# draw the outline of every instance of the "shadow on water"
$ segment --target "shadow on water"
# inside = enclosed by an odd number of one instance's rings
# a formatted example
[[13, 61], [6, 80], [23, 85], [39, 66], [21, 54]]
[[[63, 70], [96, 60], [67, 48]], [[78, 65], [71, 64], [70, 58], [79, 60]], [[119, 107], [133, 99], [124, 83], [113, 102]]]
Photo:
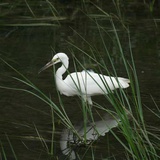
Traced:
[[[48, 106], [33, 96], [23, 92], [0, 89], [0, 141], [1, 149], [0, 158], [3, 159], [3, 148], [8, 159], [15, 159], [14, 151], [17, 159], [64, 159], [67, 157], [74, 159], [85, 154], [88, 160], [92, 158], [93, 150], [95, 155], [96, 159], [102, 159], [106, 157], [113, 159], [116, 157], [123, 159], [124, 151], [111, 133], [107, 133], [109, 128], [117, 127], [118, 122], [103, 114], [103, 120], [88, 123], [87, 128], [87, 146], [84, 146], [83, 141], [77, 143], [77, 139], [70, 130], [66, 129], [61, 123], [60, 119], [55, 115], [54, 119], [55, 129], [53, 128], [51, 110]], [[84, 56], [81, 52], [70, 46], [68, 42], [72, 42], [76, 46], [90, 54], [90, 47], [80, 38], [79, 34], [87, 41], [96, 46], [97, 49], [101, 55], [96, 55], [97, 59], [101, 56], [108, 65], [108, 58], [103, 54], [105, 50], [97, 37], [99, 33], [96, 28], [96, 24], [90, 20], [83, 14], [79, 10], [72, 13], [72, 20], [68, 20], [60, 21], [60, 25], [52, 26], [25, 26], [9, 26], [0, 28], [0, 57], [17, 69], [27, 77], [43, 91], [52, 98], [53, 102], [59, 106], [59, 101], [51, 69], [46, 70], [43, 74], [38, 75], [38, 71], [45, 63], [49, 61], [54, 53], [59, 51], [67, 53], [71, 59], [70, 70], [71, 72], [75, 70], [71, 52], [74, 52], [75, 56], [87, 67], [94, 67], [93, 69], [98, 70], [98, 66], [91, 64], [91, 60]], [[147, 17], [147, 19], [143, 18], [144, 15], [140, 15], [140, 19], [135, 13], [131, 11], [134, 8], [130, 7], [126, 12], [132, 14], [130, 15], [135, 21], [129, 24], [130, 27], [132, 47], [141, 90], [142, 100], [145, 105], [151, 109], [155, 110], [154, 103], [149, 99], [151, 94], [157, 103], [159, 103], [160, 73], [160, 34], [158, 26], [158, 21], [156, 24]], [[71, 119], [77, 130], [83, 137], [82, 112], [79, 97], [68, 97], [62, 96], [63, 101], [67, 114]], [[11, 78], [18, 75], [3, 63], [0, 63], [0, 85], [11, 87], [30, 89]], [[110, 51], [113, 52], [111, 56], [119, 75], [126, 76], [121, 57], [117, 56], [117, 51], [113, 41], [109, 37], [104, 37]], [[127, 35], [124, 30], [120, 27], [119, 34], [126, 56], [129, 51]], [[159, 123], [154, 115], [151, 115], [149, 111], [144, 106], [145, 121], [151, 125], [154, 124], [159, 127]], [[110, 104], [102, 96], [93, 98], [94, 101], [111, 108]], [[108, 33], [112, 36], [110, 25], [107, 20], [102, 17], [98, 20], [108, 29]], [[51, 146], [53, 131], [54, 133], [54, 147]], [[88, 10], [94, 10], [92, 4]], [[51, 155], [51, 148], [52, 148], [54, 156]], [[69, 11], [74, 8], [68, 8], [68, 15]], [[111, 71], [111, 66], [106, 67]], [[80, 70], [83, 68], [77, 68]], [[120, 133], [115, 133], [120, 135]]]

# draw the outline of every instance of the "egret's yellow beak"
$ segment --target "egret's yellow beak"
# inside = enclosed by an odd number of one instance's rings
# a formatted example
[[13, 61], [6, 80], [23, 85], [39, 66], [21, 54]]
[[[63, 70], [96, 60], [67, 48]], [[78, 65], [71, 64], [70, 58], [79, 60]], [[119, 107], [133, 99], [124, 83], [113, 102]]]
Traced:
[[49, 61], [51, 62], [48, 62], [45, 66], [40, 69], [38, 73], [40, 73], [51, 66], [54, 65], [53, 61]]

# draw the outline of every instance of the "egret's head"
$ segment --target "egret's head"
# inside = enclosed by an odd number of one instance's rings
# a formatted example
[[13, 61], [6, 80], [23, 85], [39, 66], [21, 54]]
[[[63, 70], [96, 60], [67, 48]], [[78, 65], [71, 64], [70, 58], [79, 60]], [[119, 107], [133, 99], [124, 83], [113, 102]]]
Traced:
[[52, 58], [53, 59], [49, 62], [43, 67], [39, 70], [39, 73], [43, 71], [51, 66], [56, 64], [60, 62], [65, 63], [63, 62], [68, 61], [68, 56], [64, 53], [58, 53]]

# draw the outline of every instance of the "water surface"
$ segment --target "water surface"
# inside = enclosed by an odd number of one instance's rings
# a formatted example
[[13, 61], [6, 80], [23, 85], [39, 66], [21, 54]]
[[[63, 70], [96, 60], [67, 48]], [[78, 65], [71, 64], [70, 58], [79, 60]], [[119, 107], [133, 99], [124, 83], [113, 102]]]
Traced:
[[[106, 55], [104, 45], [102, 44], [96, 22], [86, 16], [81, 12], [77, 12], [75, 20], [64, 20], [54, 26], [22, 26], [0, 27], [0, 57], [2, 58], [24, 75], [43, 91], [46, 94], [50, 96], [55, 104], [59, 105], [58, 96], [54, 82], [53, 73], [51, 68], [40, 74], [38, 74], [39, 69], [47, 63], [56, 52], [65, 52], [70, 58], [70, 72], [75, 70], [73, 62], [73, 54], [88, 68], [98, 71], [98, 66], [85, 56], [84, 53], [74, 47], [75, 46], [92, 55], [90, 48], [86, 41], [95, 47], [99, 52], [95, 55], [100, 61], [102, 57], [108, 68], [112, 73], [112, 68]], [[39, 139], [39, 135], [43, 137], [50, 150], [52, 131], [52, 119], [50, 107], [35, 97], [22, 91], [16, 91], [0, 89], [0, 106], [1, 110], [0, 123], [0, 139], [7, 155], [10, 159], [14, 157], [9, 144], [9, 139], [19, 160], [20, 159], [49, 159], [50, 157], [47, 152], [46, 146]], [[145, 120], [151, 125], [156, 124], [158, 127], [159, 121], [144, 107], [146, 106], [155, 111], [155, 106], [150, 97], [153, 97], [157, 104], [159, 103], [160, 60], [160, 34], [158, 26], [158, 22], [154, 23], [153, 19], [144, 16], [140, 18], [136, 17], [133, 22], [128, 24], [130, 30], [131, 44], [141, 91], [142, 101], [144, 108]], [[127, 75], [120, 56], [114, 42], [115, 37], [109, 20], [102, 17], [96, 19], [99, 24], [103, 25], [108, 32], [108, 36], [102, 32], [103, 37], [110, 53], [119, 76], [126, 77]], [[98, 153], [102, 157], [96, 156], [99, 159], [115, 156], [123, 158], [124, 151], [121, 146], [114, 138], [112, 134], [108, 133], [105, 137], [101, 137], [93, 146], [94, 154]], [[71, 120], [74, 124], [78, 124], [82, 122], [83, 116], [82, 117], [81, 100], [77, 97], [70, 97], [62, 96], [66, 111]], [[24, 88], [32, 91], [32, 89], [11, 78], [20, 76], [5, 64], [0, 62], [0, 85], [5, 86], [19, 88]], [[55, 120], [54, 149], [54, 158], [64, 159], [65, 156], [61, 153], [59, 142], [62, 130], [66, 128], [61, 123], [59, 118], [55, 115]], [[117, 21], [115, 23], [126, 58], [130, 57], [129, 53], [128, 38], [126, 30]], [[112, 108], [103, 96], [93, 97], [93, 101]], [[86, 149], [82, 147], [76, 150], [78, 154], [83, 155]], [[88, 151], [86, 155], [87, 159], [91, 158], [91, 151]], [[77, 70], [83, 70], [79, 65]], [[110, 148], [105, 144], [111, 144]], [[96, 115], [96, 108], [93, 113]], [[102, 68], [102, 72], [106, 73]], [[128, 95], [130, 93], [128, 88]]]

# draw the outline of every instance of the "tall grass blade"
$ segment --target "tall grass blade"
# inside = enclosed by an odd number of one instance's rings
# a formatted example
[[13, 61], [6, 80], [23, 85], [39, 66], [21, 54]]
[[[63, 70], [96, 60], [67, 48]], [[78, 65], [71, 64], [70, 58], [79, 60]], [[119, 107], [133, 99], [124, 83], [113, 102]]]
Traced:
[[10, 140], [7, 134], [6, 133], [6, 137], [8, 142], [13, 155], [15, 160], [18, 160], [17, 156], [12, 145]]
[[3, 156], [4, 160], [7, 160], [7, 156], [3, 145], [0, 139], [1, 150], [0, 155], [1, 160]]

